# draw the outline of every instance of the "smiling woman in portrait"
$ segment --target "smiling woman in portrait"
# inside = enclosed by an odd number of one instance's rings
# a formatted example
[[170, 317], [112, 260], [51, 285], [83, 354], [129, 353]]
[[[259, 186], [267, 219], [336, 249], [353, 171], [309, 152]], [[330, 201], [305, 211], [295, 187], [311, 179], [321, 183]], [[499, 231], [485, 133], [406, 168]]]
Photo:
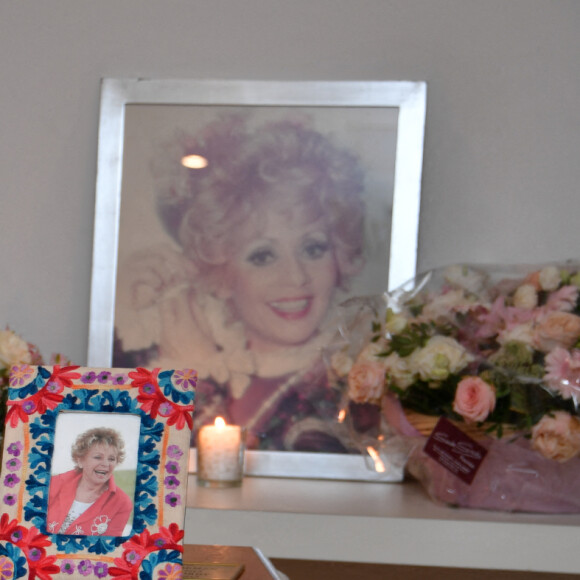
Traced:
[[125, 459], [125, 445], [118, 431], [108, 428], [100, 427], [87, 430], [78, 436], [71, 449], [71, 454], [75, 469], [51, 477], [47, 518], [47, 532], [70, 535], [86, 535], [121, 536], [134, 507], [128, 495], [115, 484], [113, 473], [115, 469]]
[[[333, 423], [342, 395], [329, 385], [321, 351], [335, 331], [334, 306], [346, 296], [350, 281], [364, 265], [364, 234], [363, 173], [356, 157], [304, 122], [281, 119], [250, 128], [244, 115], [229, 115], [216, 119], [197, 135], [180, 134], [151, 166], [157, 186], [157, 214], [174, 243], [136, 253], [118, 268], [114, 366], [162, 366], [191, 365], [199, 371], [195, 424], [197, 428], [221, 414], [228, 422], [247, 426], [249, 449], [349, 451], [349, 444]], [[207, 160], [207, 166], [189, 170], [180, 161], [191, 154]], [[155, 339], [143, 345], [143, 337], [153, 326]]]

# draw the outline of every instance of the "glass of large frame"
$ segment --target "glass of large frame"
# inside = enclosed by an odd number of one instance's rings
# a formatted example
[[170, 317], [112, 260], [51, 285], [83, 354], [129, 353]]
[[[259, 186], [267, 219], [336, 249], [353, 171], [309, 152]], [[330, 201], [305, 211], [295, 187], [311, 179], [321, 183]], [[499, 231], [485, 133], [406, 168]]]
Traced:
[[[305, 118], [319, 132], [337, 142], [356, 156], [365, 174], [365, 267], [354, 278], [346, 298], [357, 295], [379, 294], [402, 284], [415, 276], [416, 266], [427, 85], [423, 82], [378, 81], [374, 82], [301, 82], [104, 79], [102, 83], [88, 362], [92, 367], [113, 365], [114, 333], [122, 324], [123, 312], [119, 310], [119, 267], [127, 256], [146, 249], [154, 243], [172, 243], [171, 235], [162, 227], [156, 208], [155, 184], [149, 167], [160, 148], [178, 133], [197, 134], [213, 120], [225, 114], [244, 114], [255, 126], [285, 118]], [[381, 475], [368, 470], [360, 456], [343, 453], [328, 453], [323, 449], [315, 453], [276, 449], [263, 451], [249, 449], [246, 458], [246, 474], [298, 477], [399, 480], [403, 474], [396, 470]], [[192, 351], [192, 360], [179, 362], [199, 369]], [[190, 460], [194, 469], [195, 453]], [[264, 401], [255, 400], [259, 408]]]

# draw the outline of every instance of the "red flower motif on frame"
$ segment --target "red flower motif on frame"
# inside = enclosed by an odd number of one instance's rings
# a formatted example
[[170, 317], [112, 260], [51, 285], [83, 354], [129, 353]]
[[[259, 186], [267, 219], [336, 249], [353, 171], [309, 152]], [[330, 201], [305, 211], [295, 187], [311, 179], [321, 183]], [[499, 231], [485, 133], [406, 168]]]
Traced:
[[160, 369], [149, 370], [139, 367], [136, 371], [130, 372], [129, 376], [132, 380], [132, 386], [139, 389], [139, 394], [136, 399], [140, 404], [142, 409], [149, 414], [153, 419], [160, 415], [167, 419], [167, 425], [175, 425], [178, 430], [184, 429], [186, 422], [190, 429], [193, 428], [193, 424], [192, 413], [194, 408], [193, 404], [185, 405], [179, 405], [168, 399], [164, 394], [159, 386], [157, 377]]
[[40, 580], [51, 580], [53, 574], [60, 572], [59, 566], [55, 564], [56, 556], [47, 556], [45, 548], [52, 545], [51, 540], [46, 536], [39, 532], [34, 526], [27, 528], [19, 524], [16, 519], [9, 521], [9, 514], [2, 514], [0, 521], [0, 541], [4, 541], [9, 542], [21, 549], [27, 559], [27, 563], [29, 570], [29, 580], [39, 579]]
[[184, 531], [180, 529], [178, 525], [174, 523], [167, 527], [161, 527], [157, 533], [152, 534], [146, 529], [140, 534], [134, 536], [123, 544], [123, 552], [122, 557], [114, 559], [114, 566], [108, 569], [110, 575], [121, 580], [137, 580], [141, 564], [148, 554], [162, 549], [184, 551], [180, 542], [184, 536]]
[[69, 366], [61, 367], [55, 364], [53, 371], [43, 387], [36, 393], [25, 399], [14, 401], [7, 401], [8, 410], [6, 418], [6, 423], [13, 427], [17, 426], [19, 420], [24, 423], [28, 423], [28, 416], [34, 413], [43, 414], [48, 409], [54, 410], [63, 400], [62, 390], [66, 387], [72, 388], [73, 384], [73, 380], [80, 378], [80, 374], [73, 372], [79, 366]]

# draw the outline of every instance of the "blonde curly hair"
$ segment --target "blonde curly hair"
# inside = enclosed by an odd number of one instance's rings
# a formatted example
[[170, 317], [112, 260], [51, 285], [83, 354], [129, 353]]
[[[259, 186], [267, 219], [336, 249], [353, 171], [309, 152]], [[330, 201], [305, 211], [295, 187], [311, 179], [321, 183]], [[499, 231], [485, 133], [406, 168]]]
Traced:
[[111, 428], [97, 427], [86, 431], [78, 435], [72, 447], [71, 452], [72, 459], [79, 470], [78, 461], [84, 458], [91, 448], [96, 445], [107, 445], [115, 448], [117, 452], [117, 464], [123, 463], [125, 457], [125, 444], [119, 432]]
[[[338, 284], [345, 287], [349, 278], [360, 271], [363, 265], [364, 233], [363, 172], [357, 157], [305, 123], [286, 119], [270, 121], [254, 129], [249, 129], [246, 115], [228, 114], [211, 123], [196, 136], [181, 132], [170, 144], [165, 145], [151, 167], [156, 181], [158, 213], [166, 230], [181, 246], [211, 290], [223, 283], [223, 267], [239, 241], [236, 237], [245, 224], [252, 221], [258, 228], [263, 219], [264, 207], [272, 201], [285, 214], [324, 220], [333, 246], [339, 273]], [[190, 154], [201, 155], [210, 161], [206, 168], [191, 170], [182, 166], [181, 159]]]

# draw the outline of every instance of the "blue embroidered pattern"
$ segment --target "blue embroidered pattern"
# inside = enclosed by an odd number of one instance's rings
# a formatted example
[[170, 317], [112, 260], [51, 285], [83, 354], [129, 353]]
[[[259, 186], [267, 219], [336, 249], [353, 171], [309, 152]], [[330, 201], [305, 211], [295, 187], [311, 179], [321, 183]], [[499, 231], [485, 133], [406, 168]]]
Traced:
[[139, 574], [139, 580], [153, 580], [154, 576], [153, 575], [155, 569], [159, 564], [166, 563], [176, 563], [181, 564], [181, 553], [176, 550], [167, 550], [163, 549], [155, 552], [150, 553], [143, 561], [141, 565], [141, 570]]
[[27, 577], [28, 573], [27, 566], [26, 567], [27, 562], [26, 558], [18, 547], [10, 543], [0, 542], [0, 566], [2, 566], [2, 572], [4, 572], [4, 567], [8, 561], [13, 567], [11, 579], [15, 580], [22, 578]]

